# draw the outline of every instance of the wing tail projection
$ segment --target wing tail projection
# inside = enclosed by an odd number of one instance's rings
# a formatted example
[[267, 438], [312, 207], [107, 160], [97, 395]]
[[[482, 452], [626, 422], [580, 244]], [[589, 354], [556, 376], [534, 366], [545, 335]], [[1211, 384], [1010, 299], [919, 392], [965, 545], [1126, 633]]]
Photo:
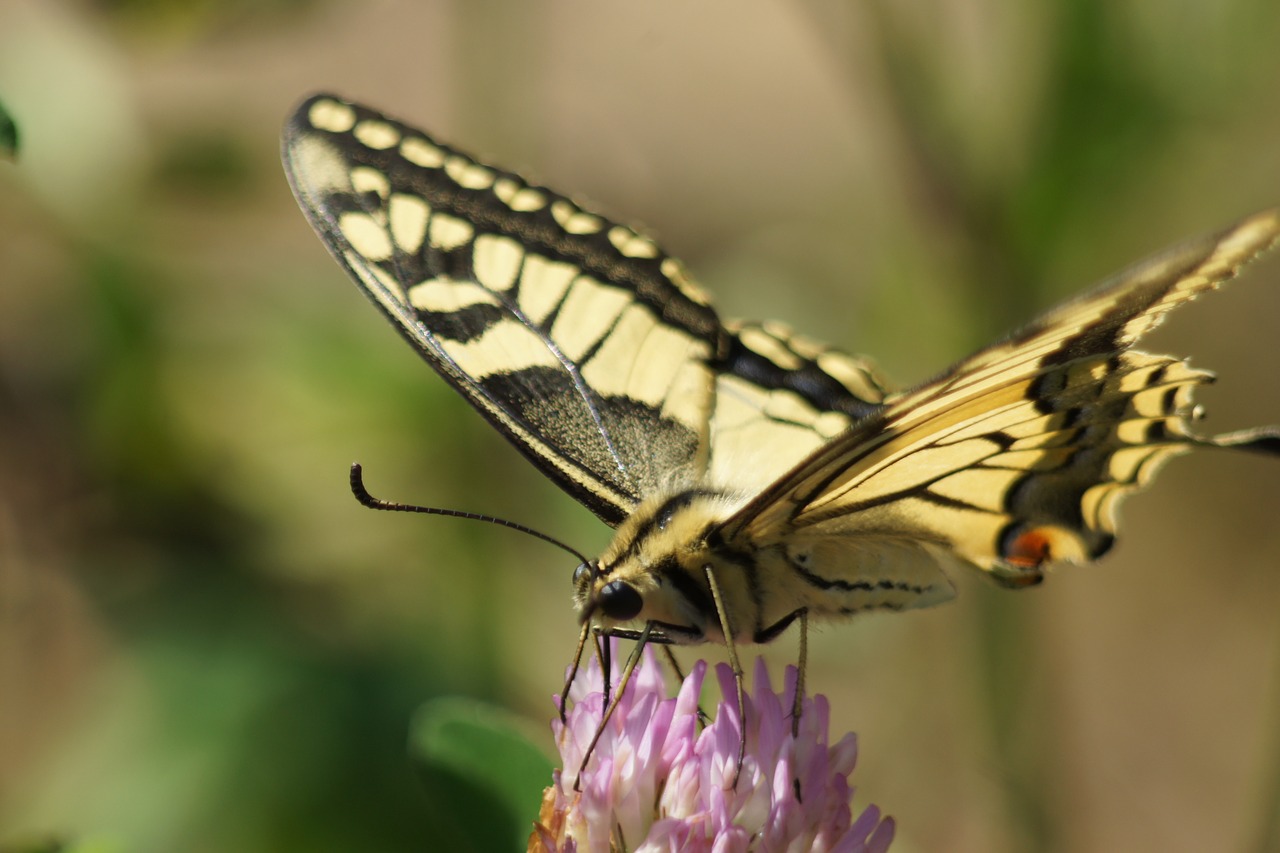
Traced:
[[1280, 427], [1259, 427], [1218, 435], [1203, 441], [1203, 445], [1238, 450], [1276, 455], [1280, 455]]

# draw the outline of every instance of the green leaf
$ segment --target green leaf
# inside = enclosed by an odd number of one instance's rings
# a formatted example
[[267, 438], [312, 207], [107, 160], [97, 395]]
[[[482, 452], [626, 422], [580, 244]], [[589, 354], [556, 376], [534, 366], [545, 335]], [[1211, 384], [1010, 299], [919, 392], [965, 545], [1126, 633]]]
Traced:
[[0, 157], [16, 161], [19, 148], [19, 137], [17, 125], [2, 102], [0, 102]]
[[468, 841], [478, 849], [510, 849], [513, 839], [522, 850], [540, 805], [542, 791], [551, 784], [553, 765], [542, 751], [525, 735], [526, 724], [519, 718], [494, 706], [462, 697], [441, 697], [424, 704], [414, 717], [409, 748], [441, 813], [449, 815], [470, 829]]

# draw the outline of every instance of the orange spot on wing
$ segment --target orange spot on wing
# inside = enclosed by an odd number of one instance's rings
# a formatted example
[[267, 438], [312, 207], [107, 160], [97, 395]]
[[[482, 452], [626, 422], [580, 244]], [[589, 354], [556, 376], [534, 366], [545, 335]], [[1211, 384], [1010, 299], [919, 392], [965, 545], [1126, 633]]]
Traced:
[[1004, 558], [1009, 563], [1020, 568], [1032, 569], [1037, 568], [1053, 557], [1053, 547], [1054, 531], [1048, 528], [1033, 528], [1020, 534], [1008, 545]]
[[1042, 570], [1046, 563], [1078, 562], [1090, 559], [1080, 535], [1070, 529], [1054, 525], [1043, 525], [1028, 528], [1019, 532], [1015, 528], [1005, 537], [999, 566], [992, 570], [999, 582], [1006, 587], [1021, 588], [1040, 583], [1044, 576]]

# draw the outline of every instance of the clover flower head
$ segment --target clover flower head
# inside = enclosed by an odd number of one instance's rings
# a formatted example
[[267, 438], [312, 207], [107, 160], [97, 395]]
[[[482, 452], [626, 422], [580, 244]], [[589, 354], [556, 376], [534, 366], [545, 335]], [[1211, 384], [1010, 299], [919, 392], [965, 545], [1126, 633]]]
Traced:
[[[608, 851], [742, 853], [749, 851], [860, 853], [883, 853], [892, 841], [895, 823], [872, 804], [853, 820], [849, 776], [856, 764], [857, 738], [850, 732], [833, 745], [828, 740], [829, 706], [824, 696], [804, 697], [798, 736], [793, 737], [790, 715], [797, 679], [796, 667], [787, 667], [783, 693], [773, 692], [763, 660], [756, 661], [753, 690], [746, 698], [747, 751], [735, 786], [741, 722], [732, 672], [724, 663], [715, 669], [723, 697], [710, 724], [699, 727], [698, 701], [708, 666], [699, 660], [674, 697], [668, 697], [661, 668], [648, 647], [586, 767], [581, 762], [602, 718], [605, 702], [602, 670], [593, 659], [571, 688], [567, 721], [551, 723], [562, 763], [545, 795], [528, 849], [540, 853], [604, 853]], [[580, 791], [573, 790], [580, 771]]]

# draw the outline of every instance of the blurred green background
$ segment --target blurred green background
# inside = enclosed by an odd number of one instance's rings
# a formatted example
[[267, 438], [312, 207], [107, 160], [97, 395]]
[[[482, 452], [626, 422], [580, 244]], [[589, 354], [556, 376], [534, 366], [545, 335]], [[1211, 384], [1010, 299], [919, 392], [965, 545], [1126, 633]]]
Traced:
[[[119, 851], [443, 850], [438, 800], [407, 759], [408, 722], [425, 700], [461, 694], [511, 709], [548, 750], [551, 701], [574, 643], [568, 564], [559, 551], [491, 527], [362, 511], [346, 490], [347, 465], [358, 458], [375, 495], [510, 516], [592, 551], [608, 532], [531, 468], [421, 364], [339, 272], [297, 211], [278, 166], [278, 127], [301, 95], [322, 88], [364, 101], [653, 231], [716, 295], [725, 316], [772, 317], [877, 359], [901, 383], [917, 382], [1038, 310], [1156, 249], [1280, 200], [1280, 5], [1271, 0], [1011, 3], [985, 1], [602, 3], [8, 0], [0, 7], [0, 99], [21, 129], [19, 162], [0, 162], [0, 848], [52, 836], [91, 839]], [[1280, 845], [1280, 463], [1220, 454], [1177, 460], [1149, 493], [1128, 503], [1121, 542], [1101, 565], [1063, 571], [1034, 591], [1010, 594], [964, 578], [960, 600], [943, 609], [823, 628], [815, 639], [810, 687], [833, 697], [835, 728], [859, 731], [858, 805], [875, 801], [899, 820], [897, 850], [1262, 850]], [[1204, 395], [1214, 430], [1280, 422], [1280, 258], [1270, 257], [1230, 289], [1180, 314], [1149, 344], [1217, 370], [1223, 379]], [[790, 636], [767, 650], [778, 668], [796, 656]]]

